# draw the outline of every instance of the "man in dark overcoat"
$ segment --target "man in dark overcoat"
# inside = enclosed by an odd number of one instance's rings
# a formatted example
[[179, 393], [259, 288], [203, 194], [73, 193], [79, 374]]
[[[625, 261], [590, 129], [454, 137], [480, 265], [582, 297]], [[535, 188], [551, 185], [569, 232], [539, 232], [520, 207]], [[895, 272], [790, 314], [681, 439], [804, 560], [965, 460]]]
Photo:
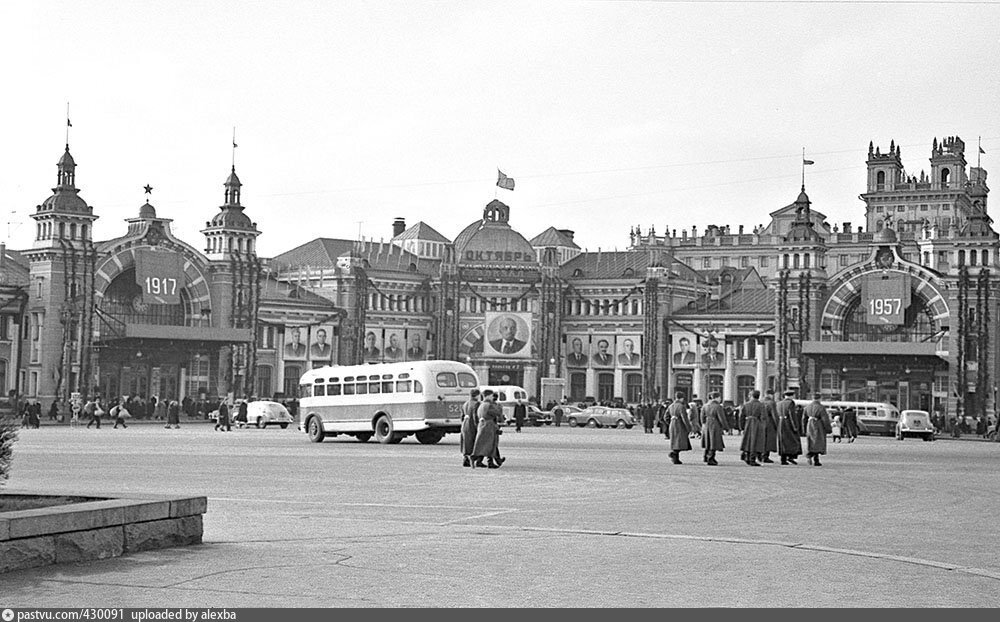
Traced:
[[689, 437], [691, 429], [691, 425], [688, 418], [687, 406], [685, 405], [683, 393], [677, 392], [673, 403], [669, 406], [667, 414], [669, 421], [670, 456], [673, 464], [682, 464], [679, 458], [679, 452], [691, 450], [692, 448]]
[[460, 435], [460, 447], [463, 457], [463, 467], [472, 467], [472, 462], [470, 457], [474, 447], [478, 422], [477, 412], [479, 405], [479, 397], [480, 393], [479, 389], [471, 389], [469, 400], [463, 403], [461, 410], [462, 414], [462, 419]]
[[745, 423], [741, 445], [741, 451], [744, 461], [751, 466], [760, 466], [757, 458], [762, 458], [765, 450], [764, 425], [765, 407], [759, 400], [760, 390], [753, 390], [750, 398], [743, 406], [743, 411], [745, 418]]
[[654, 415], [654, 409], [653, 405], [647, 402], [640, 405], [640, 411], [643, 423], [645, 433], [653, 433]]
[[482, 392], [483, 401], [479, 405], [477, 412], [479, 418], [475, 442], [472, 453], [473, 467], [482, 467], [484, 458], [488, 460], [487, 468], [499, 468], [503, 461], [499, 456], [498, 445], [500, 425], [503, 419], [502, 407], [496, 401], [496, 394], [488, 389]]
[[703, 422], [702, 426], [701, 443], [704, 450], [704, 462], [710, 466], [717, 466], [718, 464], [715, 458], [716, 451], [724, 451], [724, 431], [727, 426], [725, 411], [720, 402], [720, 396], [718, 392], [709, 393], [709, 402], [703, 408], [701, 417]]
[[[857, 414], [853, 406], [845, 409], [843, 414], [845, 435], [848, 439], [848, 443], [853, 443], [858, 435], [858, 429]], [[939, 429], [944, 426], [938, 425]]]
[[819, 400], [820, 396], [816, 393], [812, 402], [805, 407], [805, 413], [808, 418], [806, 435], [807, 441], [807, 454], [810, 464], [821, 467], [819, 456], [826, 453], [827, 445], [826, 435], [832, 432], [830, 419], [825, 407]]
[[789, 390], [784, 392], [784, 399], [777, 404], [778, 424], [778, 449], [782, 465], [797, 464], [794, 458], [802, 454], [801, 440], [797, 423], [796, 406], [793, 399], [796, 392]]
[[765, 393], [765, 397], [762, 401], [765, 411], [764, 420], [764, 453], [762, 462], [767, 463], [773, 463], [769, 456], [770, 452], [777, 452], [777, 432], [779, 423], [773, 389], [769, 390]]
[[515, 431], [519, 433], [524, 423], [527, 416], [527, 410], [525, 404], [519, 400], [513, 405], [513, 413], [515, 421]]

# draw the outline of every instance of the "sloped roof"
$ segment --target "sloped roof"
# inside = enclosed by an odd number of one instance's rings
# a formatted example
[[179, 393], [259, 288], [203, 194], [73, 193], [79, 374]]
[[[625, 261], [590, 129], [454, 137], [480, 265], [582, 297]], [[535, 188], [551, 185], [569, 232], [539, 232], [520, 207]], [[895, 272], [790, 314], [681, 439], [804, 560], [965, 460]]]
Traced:
[[[598, 279], [645, 278], [652, 253], [646, 250], [627, 250], [629, 251], [595, 252], [583, 252], [567, 262], [560, 267], [560, 276], [567, 279]], [[670, 259], [669, 271], [682, 279], [695, 280], [705, 280], [699, 272], [669, 254], [661, 254], [662, 259]]]
[[530, 244], [534, 247], [543, 247], [547, 246], [566, 247], [576, 249], [580, 248], [575, 242], [559, 230], [551, 226], [550, 227], [530, 240]]
[[405, 240], [412, 239], [436, 242], [448, 244], [452, 242], [425, 222], [420, 221], [393, 238], [393, 240]]
[[0, 277], [0, 282], [10, 285], [24, 285], [29, 283], [30, 269], [29, 263], [20, 251], [16, 251], [7, 249], [4, 254]]
[[738, 288], [727, 293], [720, 299], [711, 300], [706, 308], [702, 301], [690, 303], [686, 306], [674, 311], [674, 315], [731, 314], [738, 315], [772, 315], [775, 311], [775, 300], [776, 292], [772, 289], [758, 289]]
[[337, 258], [349, 253], [357, 242], [349, 240], [326, 238], [317, 238], [274, 257], [271, 261], [272, 265], [277, 269], [294, 266], [310, 266], [320, 268], [336, 267]]
[[280, 281], [269, 274], [265, 273], [261, 287], [261, 300], [262, 304], [287, 302], [292, 301], [298, 306], [311, 306], [327, 310], [335, 306], [333, 301], [312, 292], [308, 289], [289, 282]]
[[361, 259], [367, 262], [367, 269], [390, 271], [412, 272], [411, 263], [416, 271], [430, 274], [435, 272], [440, 265], [440, 260], [432, 259], [420, 259], [414, 254], [388, 242], [378, 242], [323, 238], [318, 238], [275, 257], [269, 262], [275, 270], [284, 270], [297, 267], [304, 267], [320, 269], [337, 267], [338, 258], [349, 255], [355, 250]]

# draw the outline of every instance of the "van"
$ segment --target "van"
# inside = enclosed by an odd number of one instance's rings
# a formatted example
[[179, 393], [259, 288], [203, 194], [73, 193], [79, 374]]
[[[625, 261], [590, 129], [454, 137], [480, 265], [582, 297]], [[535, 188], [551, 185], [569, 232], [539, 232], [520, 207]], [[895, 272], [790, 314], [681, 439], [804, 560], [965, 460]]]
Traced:
[[485, 385], [479, 387], [480, 391], [490, 390], [497, 394], [497, 403], [503, 407], [504, 420], [503, 424], [514, 425], [513, 407], [516, 402], [521, 401], [527, 406], [528, 403], [527, 394], [524, 388], [514, 385]]

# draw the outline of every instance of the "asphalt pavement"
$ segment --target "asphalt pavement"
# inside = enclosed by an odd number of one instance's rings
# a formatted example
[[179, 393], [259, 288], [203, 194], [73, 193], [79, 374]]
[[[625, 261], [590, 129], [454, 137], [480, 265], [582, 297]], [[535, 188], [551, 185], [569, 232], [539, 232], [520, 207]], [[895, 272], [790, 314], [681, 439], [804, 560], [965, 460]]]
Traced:
[[53, 426], [21, 431], [7, 491], [49, 493], [144, 492], [209, 496], [203, 544], [78, 564], [65, 564], [0, 575], [0, 607], [705, 607], [996, 607], [1000, 602], [1000, 566], [993, 546], [998, 507], [996, 476], [1000, 443], [861, 438], [855, 443], [831, 443], [822, 467], [768, 465], [752, 468], [739, 461], [739, 436], [730, 436], [717, 468], [702, 464], [700, 451], [682, 453], [683, 465], [670, 465], [666, 440], [640, 430], [543, 428], [507, 429], [500, 440], [505, 466], [495, 470], [462, 468], [456, 434], [435, 445], [419, 445], [412, 437], [395, 446], [339, 438], [313, 445], [295, 428], [215, 432], [212, 426], [182, 423], [180, 431], [149, 424], [114, 430]]

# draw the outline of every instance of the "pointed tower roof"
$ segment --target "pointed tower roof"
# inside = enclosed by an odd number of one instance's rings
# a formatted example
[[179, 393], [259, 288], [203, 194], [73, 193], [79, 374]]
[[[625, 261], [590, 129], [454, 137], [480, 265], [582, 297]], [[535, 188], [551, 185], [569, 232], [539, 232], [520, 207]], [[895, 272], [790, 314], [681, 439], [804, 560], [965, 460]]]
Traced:
[[810, 207], [811, 202], [806, 192], [803, 184], [801, 188], [800, 193], [794, 202], [796, 217], [785, 239], [785, 242], [822, 241], [822, 237], [815, 231], [812, 220]]
[[207, 224], [208, 228], [220, 228], [233, 229], [256, 232], [256, 226], [244, 212], [244, 208], [241, 204], [241, 189], [242, 185], [235, 171], [234, 165], [224, 185], [225, 189], [224, 203], [220, 208], [220, 212], [213, 217], [211, 221]]
[[69, 150], [69, 145], [67, 144], [64, 151], [57, 164], [57, 184], [52, 190], [53, 194], [37, 207], [37, 213], [51, 212], [66, 213], [73, 213], [91, 215], [93, 210], [79, 195], [79, 190], [75, 185], [75, 172], [76, 164]]

